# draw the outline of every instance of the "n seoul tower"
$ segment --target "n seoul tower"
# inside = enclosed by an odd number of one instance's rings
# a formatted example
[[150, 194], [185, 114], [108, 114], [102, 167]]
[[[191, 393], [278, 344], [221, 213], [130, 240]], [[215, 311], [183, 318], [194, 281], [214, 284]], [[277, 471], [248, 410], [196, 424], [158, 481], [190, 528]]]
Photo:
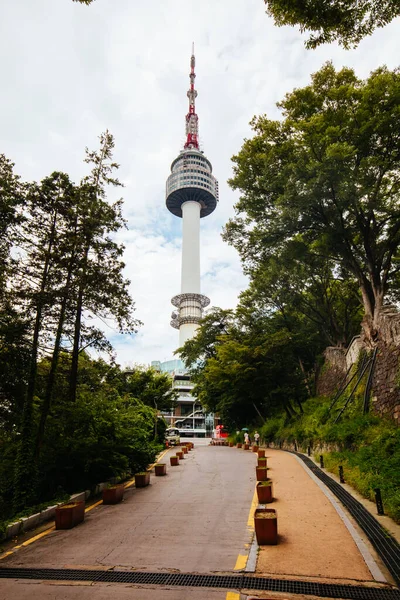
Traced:
[[186, 142], [183, 149], [171, 165], [171, 174], [166, 181], [166, 205], [169, 211], [176, 216], [182, 218], [182, 248], [181, 293], [170, 300], [177, 310], [172, 313], [171, 326], [179, 330], [179, 347], [187, 340], [194, 336], [204, 309], [210, 302], [209, 298], [200, 293], [200, 218], [206, 217], [215, 210], [218, 200], [218, 182], [212, 174], [212, 165], [199, 148], [198, 133], [198, 118], [195, 107], [195, 101], [197, 94], [195, 87], [195, 58], [193, 45], [192, 49], [190, 79], [190, 87], [187, 93], [189, 101], [189, 111], [186, 117]]

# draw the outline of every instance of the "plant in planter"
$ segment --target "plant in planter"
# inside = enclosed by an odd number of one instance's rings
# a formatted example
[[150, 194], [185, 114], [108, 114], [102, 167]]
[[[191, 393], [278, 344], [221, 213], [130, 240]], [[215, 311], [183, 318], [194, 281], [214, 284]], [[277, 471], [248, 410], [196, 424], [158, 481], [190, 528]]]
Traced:
[[259, 447], [258, 452], [258, 458], [265, 458], [265, 449], [260, 449]]
[[180, 460], [183, 460], [184, 458], [184, 452], [182, 451], [177, 452], [176, 454]]
[[162, 476], [166, 475], [166, 463], [159, 463], [155, 465], [155, 475], [158, 476]]
[[267, 481], [268, 479], [268, 474], [267, 476], [268, 470], [268, 468], [266, 467], [258, 467], [257, 465], [256, 470], [256, 477], [257, 481]]
[[176, 455], [170, 457], [170, 462], [171, 466], [178, 466], [179, 464], [179, 457]]
[[243, 447], [244, 450], [249, 450], [249, 446], [250, 448], [249, 444], [244, 444]]
[[257, 541], [259, 545], [277, 545], [277, 515], [274, 509], [261, 508], [263, 509], [256, 509], [254, 515], [254, 524]]
[[263, 457], [264, 458], [258, 458], [257, 465], [259, 467], [266, 467], [267, 465], [267, 458]]
[[136, 488], [145, 487], [149, 485], [150, 481], [150, 472], [146, 471], [147, 472], [140, 472], [135, 474], [135, 484]]
[[102, 497], [103, 503], [108, 505], [112, 504], [116, 504], [121, 501], [122, 501], [125, 489], [124, 485], [112, 485], [102, 490]]
[[184, 454], [188, 454], [188, 448], [186, 446], [182, 446], [182, 450]]
[[55, 511], [55, 523], [56, 529], [69, 529], [80, 523], [84, 521], [85, 513], [85, 504], [82, 500], [77, 502], [72, 502], [62, 505], [58, 506]]
[[265, 481], [259, 481], [256, 487], [259, 504], [266, 504], [272, 502], [273, 500], [272, 480], [269, 479]]
[[238, 442], [237, 444], [237, 448], [242, 448], [242, 443]]
[[253, 445], [252, 450], [255, 454], [256, 451], [257, 453], [259, 448], [257, 445]]
[[229, 447], [233, 447], [234, 446], [233, 442], [229, 442]]

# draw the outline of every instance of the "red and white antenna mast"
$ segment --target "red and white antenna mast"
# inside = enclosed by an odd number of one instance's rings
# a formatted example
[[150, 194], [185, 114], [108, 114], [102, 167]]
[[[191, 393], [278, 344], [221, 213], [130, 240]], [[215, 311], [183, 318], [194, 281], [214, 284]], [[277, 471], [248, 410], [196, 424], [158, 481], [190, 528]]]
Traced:
[[197, 92], [195, 89], [195, 77], [196, 79], [195, 70], [194, 42], [192, 45], [192, 52], [190, 64], [191, 65], [190, 80], [190, 88], [187, 93], [189, 100], [189, 111], [186, 117], [186, 134], [187, 138], [184, 147], [186, 149], [194, 148], [199, 149], [198, 134], [198, 117], [195, 110], [195, 99], [197, 96]]

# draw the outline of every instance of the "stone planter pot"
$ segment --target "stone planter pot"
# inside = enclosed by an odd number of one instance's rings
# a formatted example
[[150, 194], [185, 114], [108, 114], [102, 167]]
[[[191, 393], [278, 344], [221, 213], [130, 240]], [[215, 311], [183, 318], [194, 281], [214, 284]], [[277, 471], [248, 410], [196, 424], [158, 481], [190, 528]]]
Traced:
[[259, 545], [277, 545], [277, 515], [274, 509], [261, 508], [263, 509], [256, 509], [254, 515], [254, 524], [257, 541]]
[[56, 529], [69, 529], [84, 521], [85, 513], [85, 504], [82, 500], [78, 502], [71, 502], [57, 507], [55, 511], [55, 521]]
[[265, 458], [265, 449], [260, 449], [259, 447], [258, 452], [258, 458]]
[[257, 481], [266, 481], [268, 480], [268, 476], [267, 475], [268, 471], [267, 467], [256, 467], [256, 477]]
[[182, 451], [177, 452], [176, 454], [179, 459], [179, 460], [183, 460], [184, 458], [184, 452]]
[[233, 442], [229, 442], [229, 447], [233, 447], [234, 446]]
[[238, 442], [240, 443], [237, 443], [237, 448], [242, 448], [242, 443]]
[[141, 472], [135, 474], [135, 484], [136, 488], [140, 488], [148, 486], [150, 482], [150, 472]]
[[179, 457], [177, 456], [171, 456], [170, 458], [170, 462], [171, 466], [178, 466], [179, 464]]
[[258, 452], [259, 447], [257, 445], [253, 445], [252, 450], [254, 453]]
[[184, 454], [188, 454], [188, 448], [186, 446], [182, 446], [182, 450]]
[[162, 476], [166, 475], [167, 472], [166, 467], [167, 466], [166, 463], [159, 463], [155, 465], [155, 475], [158, 476]]
[[267, 458], [263, 457], [262, 458], [258, 458], [257, 465], [259, 467], [267, 467]]
[[115, 504], [119, 503], [123, 498], [125, 488], [124, 485], [114, 485], [116, 486], [111, 486], [102, 490], [102, 497], [103, 503], [108, 505]]
[[265, 504], [269, 503], [273, 501], [273, 494], [272, 483], [271, 479], [266, 481], [259, 481], [256, 487], [258, 499], [259, 504]]
[[244, 444], [243, 447], [244, 450], [249, 450], [249, 446], [250, 448], [249, 444]]

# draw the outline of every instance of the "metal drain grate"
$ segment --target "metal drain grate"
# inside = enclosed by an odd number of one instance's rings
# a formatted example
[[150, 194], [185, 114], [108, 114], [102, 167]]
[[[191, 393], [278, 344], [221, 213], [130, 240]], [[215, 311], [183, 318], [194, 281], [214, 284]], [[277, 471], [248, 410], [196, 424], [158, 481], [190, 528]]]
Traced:
[[374, 547], [384, 562], [399, 587], [400, 585], [400, 545], [360, 503], [338, 483], [321, 470], [310, 458], [295, 452], [291, 452], [302, 460], [307, 466], [333, 493], [349, 511], [366, 534]]
[[339, 598], [345, 600], [400, 600], [400, 589], [328, 584], [304, 581], [293, 581], [243, 575], [228, 576], [175, 573], [155, 573], [128, 571], [109, 571], [66, 569], [0, 568], [0, 578], [40, 580], [79, 581], [88, 581], [108, 583], [121, 583], [151, 585], [215, 588], [268, 591], [296, 594], [312, 595], [322, 598]]

